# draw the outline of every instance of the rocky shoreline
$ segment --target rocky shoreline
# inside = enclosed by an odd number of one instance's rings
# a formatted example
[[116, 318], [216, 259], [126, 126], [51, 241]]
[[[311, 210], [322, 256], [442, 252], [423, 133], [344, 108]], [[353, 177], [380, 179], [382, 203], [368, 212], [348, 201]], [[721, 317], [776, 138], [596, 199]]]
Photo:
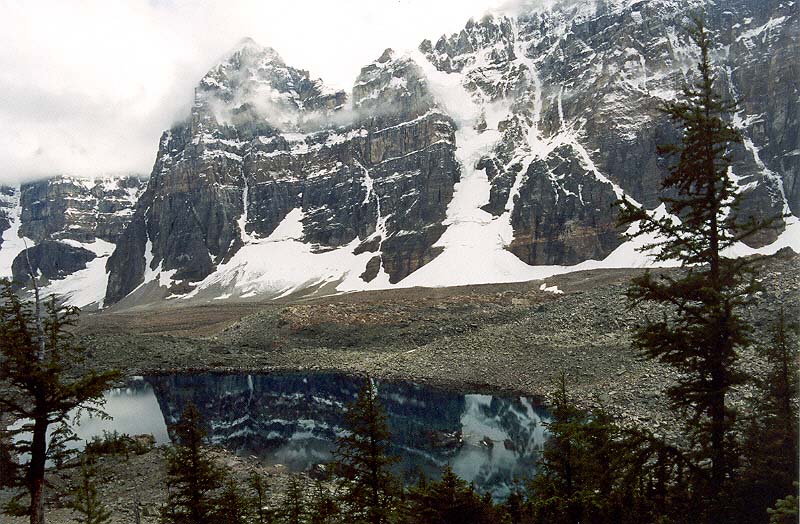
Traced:
[[[625, 423], [646, 427], [658, 435], [675, 438], [679, 424], [666, 403], [665, 390], [675, 378], [674, 371], [638, 356], [631, 346], [631, 329], [646, 315], [660, 312], [630, 309], [623, 295], [635, 270], [606, 270], [568, 274], [546, 280], [547, 291], [540, 289], [545, 282], [364, 293], [285, 303], [212, 305], [149, 311], [121, 311], [84, 315], [77, 334], [90, 351], [92, 364], [123, 370], [127, 376], [184, 373], [215, 373], [336, 372], [368, 375], [387, 380], [407, 380], [452, 390], [527, 395], [546, 401], [564, 372], [574, 400], [588, 408], [602, 407]], [[141, 455], [105, 457], [101, 463], [102, 495], [114, 513], [114, 522], [130, 521], [134, 489], [146, 508], [142, 522], [157, 522], [157, 509], [163, 500], [164, 456], [160, 447]], [[765, 288], [751, 312], [757, 340], [764, 340], [780, 307], [791, 313], [800, 311], [800, 255], [785, 253], [765, 259], [759, 273]], [[237, 457], [221, 449], [214, 453], [224, 467], [244, 479], [254, 468], [266, 476], [273, 487], [272, 500], [277, 504], [292, 473], [280, 466], [262, 466], [254, 457]], [[50, 523], [68, 522], [72, 517], [60, 495], [78, 473], [75, 467], [53, 475]], [[764, 366], [755, 348], [748, 348], [741, 354], [740, 365], [751, 374], [759, 374]], [[753, 391], [745, 386], [735, 394], [734, 402], [744, 408]]]
[[[664, 392], [675, 377], [675, 371], [640, 357], [631, 346], [631, 329], [654, 310], [631, 309], [623, 295], [635, 270], [604, 270], [573, 273], [547, 279], [547, 287], [558, 286], [559, 294], [540, 289], [544, 282], [362, 293], [282, 303], [195, 306], [143, 312], [121, 312], [86, 315], [78, 333], [93, 355], [93, 362], [123, 370], [127, 375], [215, 372], [259, 373], [285, 371], [362, 373], [389, 380], [409, 380], [451, 389], [514, 393], [547, 399], [563, 372], [575, 399], [586, 407], [602, 406], [622, 420], [648, 425], [654, 432], [668, 434], [675, 425], [675, 416], [667, 407]], [[800, 305], [800, 256], [784, 253], [764, 260], [760, 277], [765, 287], [752, 313], [756, 340], [764, 340], [780, 306], [795, 312]], [[746, 371], [757, 374], [762, 366], [754, 347], [742, 353], [741, 364]], [[750, 392], [744, 387], [736, 399], [745, 401]]]
[[[111, 524], [127, 524], [134, 521], [135, 503], [139, 500], [139, 513], [142, 524], [154, 524], [159, 522], [159, 511], [166, 499], [165, 481], [167, 464], [164, 447], [157, 447], [141, 454], [128, 454], [122, 453], [97, 457], [95, 466], [97, 471], [96, 482], [99, 496], [111, 513]], [[281, 504], [290, 479], [296, 477], [310, 484], [311, 480], [306, 474], [291, 473], [282, 465], [264, 466], [252, 457], [239, 457], [220, 449], [215, 449], [210, 453], [213, 460], [242, 486], [246, 486], [253, 473], [261, 475], [266, 484], [267, 505], [274, 508]], [[74, 461], [57, 472], [50, 472], [47, 479], [49, 483], [47, 506], [47, 522], [51, 524], [65, 524], [73, 522], [77, 514], [67, 507], [69, 488], [80, 481], [80, 462]], [[3, 515], [5, 524], [22, 524], [28, 522], [28, 517], [12, 517]], [[0, 504], [7, 494], [0, 490]]]

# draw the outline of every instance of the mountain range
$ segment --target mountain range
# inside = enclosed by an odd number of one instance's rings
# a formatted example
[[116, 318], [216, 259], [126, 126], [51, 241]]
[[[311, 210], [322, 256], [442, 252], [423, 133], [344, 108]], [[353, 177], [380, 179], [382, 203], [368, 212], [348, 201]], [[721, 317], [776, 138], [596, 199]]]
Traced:
[[741, 102], [732, 118], [745, 140], [734, 148], [732, 173], [743, 197], [742, 213], [758, 217], [787, 214], [778, 226], [732, 249], [733, 254], [771, 253], [788, 246], [800, 252], [800, 19], [795, 1], [759, 0], [557, 0], [546, 7], [529, 8], [513, 16], [489, 15], [435, 41], [425, 40], [411, 52], [388, 49], [361, 70], [350, 92], [331, 89], [307, 71], [287, 65], [276, 51], [245, 38], [199, 80], [189, 116], [162, 134], [150, 177], [129, 175], [83, 179], [66, 176], [0, 189], [0, 274], [13, 274], [23, 285], [30, 267], [45, 279], [45, 290], [63, 294], [75, 305], [98, 307], [229, 299], [259, 299], [398, 287], [451, 285], [531, 280], [578, 269], [643, 266], [650, 261], [616, 224], [614, 202], [624, 196], [654, 213], [668, 213], [658, 200], [670, 160], [657, 154], [656, 145], [680, 140], [679, 132], [658, 107], [677, 98], [683, 85], [692, 79], [698, 56], [685, 31], [691, 13], [703, 13], [713, 39], [717, 86], [727, 98]]

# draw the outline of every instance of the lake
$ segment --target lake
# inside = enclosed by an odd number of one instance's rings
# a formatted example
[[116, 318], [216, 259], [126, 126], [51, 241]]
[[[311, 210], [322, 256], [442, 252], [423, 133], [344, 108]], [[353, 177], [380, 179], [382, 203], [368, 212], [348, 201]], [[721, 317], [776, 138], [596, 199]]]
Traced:
[[[126, 388], [114, 389], [106, 394], [106, 410], [113, 420], [85, 419], [75, 429], [81, 440], [102, 434], [103, 430], [132, 434], [153, 434], [158, 444], [169, 442], [168, 426], [175, 423], [188, 403], [193, 401], [203, 416], [211, 442], [240, 455], [252, 455], [269, 464], [282, 464], [294, 471], [304, 471], [331, 460], [336, 438], [343, 433], [343, 413], [346, 405], [355, 399], [363, 379], [349, 375], [324, 373], [234, 374], [207, 374], [135, 377]], [[548, 412], [532, 398], [452, 391], [409, 382], [374, 380], [378, 395], [387, 413], [392, 439], [392, 452], [401, 458], [395, 472], [407, 482], [414, 483], [422, 472], [435, 478], [443, 466], [449, 464], [458, 475], [499, 499], [508, 495], [516, 479], [530, 478], [534, 474], [539, 454], [547, 437], [545, 423], [548, 419]]]

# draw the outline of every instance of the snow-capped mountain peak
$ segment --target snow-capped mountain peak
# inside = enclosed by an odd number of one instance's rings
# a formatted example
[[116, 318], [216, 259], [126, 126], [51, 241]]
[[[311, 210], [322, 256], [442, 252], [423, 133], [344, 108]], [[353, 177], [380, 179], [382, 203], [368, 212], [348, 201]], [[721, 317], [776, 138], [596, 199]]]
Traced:
[[191, 117], [163, 134], [152, 175], [108, 264], [109, 276], [106, 302], [261, 297], [419, 285], [430, 286], [528, 280], [577, 269], [647, 265], [648, 261], [617, 227], [612, 203], [624, 196], [654, 213], [667, 213], [658, 204], [667, 162], [656, 154], [656, 144], [679, 140], [678, 132], [658, 108], [690, 80], [697, 57], [684, 32], [688, 14], [702, 6], [714, 40], [720, 90], [744, 102], [734, 117], [746, 140], [734, 149], [733, 173], [743, 195], [742, 214], [762, 217], [788, 211], [794, 214], [779, 227], [735, 248], [735, 254], [770, 253], [789, 245], [800, 251], [800, 154], [797, 85], [789, 80], [800, 76], [796, 35], [800, 22], [795, 3], [736, 0], [722, 4], [695, 0], [559, 0], [536, 4], [514, 16], [497, 15], [469, 21], [460, 32], [424, 42], [408, 54], [388, 49], [361, 70], [350, 95], [332, 90], [303, 70], [288, 66], [275, 51], [245, 38], [198, 82]]

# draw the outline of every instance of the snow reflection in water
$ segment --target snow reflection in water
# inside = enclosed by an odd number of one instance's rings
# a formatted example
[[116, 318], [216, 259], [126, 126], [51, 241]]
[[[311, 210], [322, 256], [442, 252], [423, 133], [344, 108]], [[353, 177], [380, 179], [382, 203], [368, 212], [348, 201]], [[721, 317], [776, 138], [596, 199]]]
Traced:
[[[115, 418], [111, 421], [85, 420], [77, 430], [84, 439], [111, 429], [128, 434], [153, 433], [159, 443], [167, 441], [166, 424], [174, 424], [189, 401], [197, 405], [207, 423], [211, 442], [242, 455], [255, 455], [267, 463], [279, 463], [297, 471], [330, 461], [336, 437], [342, 433], [344, 406], [355, 398], [361, 383], [359, 378], [337, 374], [310, 374], [291, 373], [266, 375], [212, 374], [141, 377], [125, 389], [115, 390], [108, 394], [107, 412]], [[479, 490], [501, 499], [508, 494], [515, 480], [531, 477], [546, 436], [547, 412], [531, 398], [458, 393], [408, 382], [376, 381], [379, 396], [386, 409], [395, 452], [402, 458], [396, 472], [408, 482], [415, 482], [420, 472], [435, 477], [444, 465], [450, 464], [458, 475], [475, 484]]]

